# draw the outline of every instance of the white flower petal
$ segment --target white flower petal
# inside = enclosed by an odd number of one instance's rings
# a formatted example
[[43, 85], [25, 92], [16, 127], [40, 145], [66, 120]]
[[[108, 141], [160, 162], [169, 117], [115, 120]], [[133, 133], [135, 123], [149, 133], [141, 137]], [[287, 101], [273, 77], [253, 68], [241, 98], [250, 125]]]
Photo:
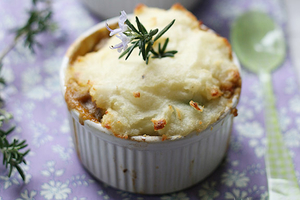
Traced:
[[119, 28], [115, 29], [111, 29], [106, 22], [106, 27], [110, 32], [110, 34], [108, 35], [112, 36], [116, 34], [122, 33], [126, 31], [127, 31], [128, 27], [125, 23], [125, 22], [127, 19], [127, 15], [125, 11], [121, 11], [121, 16], [120, 14], [118, 25], [119, 23]]

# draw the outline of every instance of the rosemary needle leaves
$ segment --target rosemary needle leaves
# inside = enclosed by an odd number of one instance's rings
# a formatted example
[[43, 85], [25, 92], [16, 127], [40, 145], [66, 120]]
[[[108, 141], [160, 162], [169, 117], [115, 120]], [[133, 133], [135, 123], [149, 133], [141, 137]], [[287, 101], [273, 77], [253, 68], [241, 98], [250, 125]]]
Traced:
[[[126, 61], [135, 48], [139, 47], [139, 55], [142, 55], [143, 60], [148, 64], [150, 58], [156, 58], [173, 57], [177, 52], [176, 50], [166, 51], [167, 46], [169, 41], [168, 37], [161, 48], [161, 43], [158, 44], [158, 52], [153, 47], [154, 43], [166, 32], [171, 28], [175, 21], [175, 19], [170, 22], [164, 29], [159, 32], [157, 28], [148, 32], [144, 26], [140, 21], [138, 17], [134, 18], [136, 19], [137, 29], [127, 18], [126, 12], [122, 11], [120, 17], [119, 24], [119, 28], [112, 30], [106, 25], [107, 28], [110, 32], [110, 36], [117, 34], [117, 36], [122, 42], [118, 44], [111, 47], [112, 49], [116, 49], [120, 52], [124, 50], [122, 54], [118, 57], [121, 58], [127, 54], [125, 59]], [[130, 42], [132, 46], [128, 47], [128, 45]]]
[[[32, 9], [28, 11], [29, 17], [26, 23], [21, 27], [16, 30], [16, 37], [14, 38], [24, 37], [24, 46], [26, 46], [31, 50], [33, 51], [33, 47], [34, 45], [38, 45], [40, 44], [36, 41], [35, 36], [40, 33], [50, 30], [54, 28], [54, 24], [51, 20], [52, 16], [52, 11], [50, 5], [50, 1], [40, 0], [32, 0]], [[44, 9], [38, 9], [37, 5], [39, 2], [47, 5]]]
[[[51, 1], [47, 0], [32, 0], [32, 8], [28, 12], [29, 17], [24, 25], [19, 28], [15, 29], [15, 35], [14, 40], [11, 45], [4, 49], [0, 54], [0, 73], [2, 69], [2, 62], [4, 58], [15, 46], [19, 40], [24, 40], [24, 46], [29, 48], [34, 53], [33, 47], [40, 44], [36, 40], [36, 35], [49, 30], [53, 30], [54, 24], [51, 19], [52, 15], [51, 5]], [[4, 122], [8, 121], [14, 117], [3, 109], [0, 109], [0, 151], [3, 155], [3, 159], [2, 163], [5, 167], [9, 169], [8, 177], [10, 177], [14, 169], [16, 169], [24, 181], [26, 178], [24, 172], [20, 166], [21, 162], [22, 163], [26, 164], [25, 157], [29, 152], [31, 150], [24, 150], [28, 145], [26, 144], [26, 140], [18, 141], [20, 140], [14, 139], [11, 143], [7, 138], [8, 135], [13, 132], [15, 128], [14, 126], [8, 129], [9, 130], [4, 130], [3, 126]], [[1, 74], [0, 79], [0, 83], [2, 89], [5, 85], [5, 78]], [[0, 107], [3, 108], [3, 104], [4, 100], [0, 96]]]
[[[10, 127], [8, 130], [4, 130], [3, 127], [4, 123], [7, 122], [12, 119], [13, 116], [9, 113], [4, 110], [5, 109], [0, 109], [0, 151], [3, 155], [3, 159], [2, 163], [7, 169], [9, 166], [9, 170], [8, 177], [10, 177], [14, 168], [18, 171], [24, 182], [26, 179], [25, 175], [20, 165], [22, 163], [26, 164], [24, 157], [28, 154], [30, 150], [28, 149], [23, 153], [19, 151], [22, 150], [27, 147], [26, 140], [18, 141], [20, 140], [15, 139], [10, 143], [7, 138], [7, 137], [15, 128], [15, 126]], [[4, 86], [5, 84], [3, 77], [0, 77], [0, 85]], [[2, 108], [3, 106], [3, 100], [4, 99], [0, 98], [0, 104]], [[0, 62], [0, 70], [2, 69], [2, 65]]]
[[[21, 162], [26, 164], [24, 157], [28, 154], [30, 150], [28, 149], [23, 153], [19, 151], [22, 150], [27, 147], [26, 140], [18, 141], [20, 140], [15, 139], [10, 143], [7, 139], [7, 135], [9, 135], [15, 128], [14, 126], [5, 131], [1, 129], [0, 132], [0, 150], [3, 155], [3, 161], [2, 163], [7, 169], [9, 165], [9, 172], [8, 177], [10, 177], [14, 168], [18, 171], [23, 180], [25, 181], [25, 175], [21, 167], [20, 166]], [[0, 110], [0, 123], [2, 127], [3, 122], [12, 118], [12, 115], [11, 115], [4, 110]]]

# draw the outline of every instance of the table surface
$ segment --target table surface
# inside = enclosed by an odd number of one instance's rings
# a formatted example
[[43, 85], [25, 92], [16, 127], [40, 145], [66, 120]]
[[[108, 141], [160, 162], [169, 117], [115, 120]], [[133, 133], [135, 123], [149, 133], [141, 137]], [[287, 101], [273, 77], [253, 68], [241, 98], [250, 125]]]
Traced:
[[[242, 68], [243, 85], [241, 98], [238, 107], [239, 116], [235, 118], [229, 150], [225, 158], [216, 171], [203, 181], [190, 188], [176, 193], [156, 196], [139, 195], [117, 190], [93, 179], [82, 166], [77, 158], [71, 138], [66, 115], [66, 109], [60, 89], [58, 73], [62, 58], [68, 47], [82, 32], [102, 20], [91, 14], [79, 1], [65, 0], [53, 1], [54, 20], [58, 23], [59, 29], [52, 33], [46, 33], [37, 37], [42, 46], [33, 54], [20, 44], [5, 58], [3, 72], [7, 85], [0, 93], [6, 101], [5, 108], [14, 115], [14, 122], [18, 127], [12, 134], [12, 138], [26, 139], [30, 147], [31, 151], [27, 157], [27, 165], [22, 165], [27, 178], [25, 184], [15, 170], [11, 178], [7, 178], [7, 170], [0, 165], [0, 200], [20, 199], [70, 199], [74, 200], [99, 199], [145, 200], [150, 199], [170, 200], [215, 199], [268, 199], [266, 172], [264, 163], [265, 141], [263, 96], [257, 76]], [[285, 143], [292, 156], [299, 183], [300, 181], [300, 147], [300, 92], [297, 81], [296, 68], [300, 64], [295, 62], [295, 41], [299, 43], [298, 31], [295, 18], [297, 10], [293, 5], [300, 5], [298, 0], [285, 1], [275, 0], [230, 0], [224, 1], [211, 0], [203, 1], [191, 11], [207, 25], [223, 36], [228, 38], [230, 25], [236, 16], [249, 9], [259, 9], [268, 13], [284, 28], [287, 40], [294, 44], [288, 46], [288, 53], [285, 61], [272, 75], [281, 129], [283, 134]], [[21, 6], [18, 0], [1, 0], [0, 5], [0, 50], [7, 46], [12, 39], [11, 29], [23, 23], [26, 18], [25, 8], [29, 8], [31, 0], [24, 0]]]

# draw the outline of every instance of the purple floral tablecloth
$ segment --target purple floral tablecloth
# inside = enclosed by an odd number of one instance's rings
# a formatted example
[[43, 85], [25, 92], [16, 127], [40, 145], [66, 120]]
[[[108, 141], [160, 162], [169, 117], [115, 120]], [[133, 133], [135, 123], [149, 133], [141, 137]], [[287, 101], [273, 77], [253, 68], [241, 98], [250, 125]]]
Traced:
[[[5, 108], [14, 115], [14, 123], [18, 128], [11, 134], [11, 138], [26, 139], [32, 152], [26, 157], [27, 165], [22, 165], [26, 175], [25, 184], [15, 170], [10, 178], [6, 177], [8, 173], [4, 166], [0, 165], [0, 200], [59, 199], [84, 200], [89, 199], [147, 200], [152, 199], [164, 200], [223, 199], [268, 199], [266, 172], [264, 163], [265, 139], [263, 96], [257, 76], [242, 68], [243, 83], [242, 94], [238, 108], [239, 115], [235, 119], [230, 145], [227, 155], [216, 171], [203, 181], [192, 187], [176, 193], [156, 196], [138, 195], [114, 189], [96, 180], [83, 168], [78, 159], [72, 142], [68, 125], [66, 107], [60, 90], [59, 79], [59, 70], [62, 58], [68, 47], [82, 32], [102, 20], [93, 15], [77, 0], [53, 0], [54, 18], [58, 25], [59, 29], [52, 33], [46, 33], [38, 36], [38, 41], [42, 44], [42, 48], [36, 48], [36, 55], [32, 53], [20, 43], [4, 60], [3, 76], [7, 79], [7, 86], [0, 92], [6, 103]], [[277, 107], [285, 143], [289, 149], [293, 159], [299, 183], [300, 181], [300, 92], [293, 67], [288, 52], [286, 60], [280, 68], [273, 73], [273, 82], [274, 90], [277, 100]], [[286, 15], [283, 2], [277, 0], [203, 0], [192, 12], [207, 25], [224, 37], [229, 37], [230, 23], [241, 13], [250, 9], [258, 9], [268, 12], [281, 26], [286, 27]], [[30, 8], [31, 0], [0, 0], [0, 50], [7, 46], [12, 39], [11, 29], [23, 24], [26, 18], [25, 8]]]

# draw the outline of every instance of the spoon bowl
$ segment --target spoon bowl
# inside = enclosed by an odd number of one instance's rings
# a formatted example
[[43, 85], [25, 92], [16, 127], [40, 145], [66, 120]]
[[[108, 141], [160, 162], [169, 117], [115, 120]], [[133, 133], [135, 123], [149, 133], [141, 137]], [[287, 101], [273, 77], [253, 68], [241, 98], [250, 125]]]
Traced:
[[270, 72], [278, 67], [283, 61], [285, 57], [286, 53], [286, 46], [283, 31], [269, 16], [264, 13], [257, 11], [250, 11], [240, 16], [235, 22], [232, 27], [231, 34], [231, 42], [236, 54], [239, 58], [244, 67], [255, 73], [260, 73], [260, 71]]

